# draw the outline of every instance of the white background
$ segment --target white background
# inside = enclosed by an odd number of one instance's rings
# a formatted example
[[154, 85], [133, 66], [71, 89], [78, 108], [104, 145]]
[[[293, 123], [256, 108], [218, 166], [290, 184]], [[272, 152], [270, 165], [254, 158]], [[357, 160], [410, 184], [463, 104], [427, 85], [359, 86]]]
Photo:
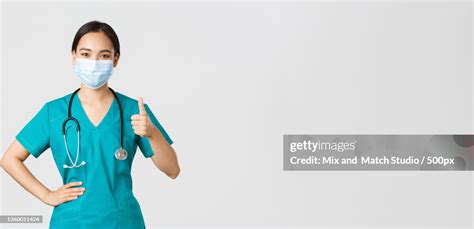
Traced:
[[[137, 154], [133, 167], [134, 192], [140, 203], [148, 227], [177, 226], [234, 226], [331, 227], [335, 226], [420, 227], [473, 227], [472, 172], [283, 172], [282, 152], [283, 134], [473, 134], [472, 63], [472, 2], [447, 2], [397, 2], [262, 2], [223, 2], [57, 3], [2, 2], [1, 150], [2, 154], [20, 130], [45, 102], [69, 93], [79, 86], [79, 79], [73, 74], [70, 50], [73, 37], [78, 28], [87, 21], [97, 19], [109, 23], [119, 35], [121, 46], [121, 60], [110, 82], [111, 87], [131, 97], [142, 96], [173, 139], [182, 170], [177, 180], [170, 180], [148, 160]], [[24, 190], [1, 171], [1, 215], [28, 214], [43, 215], [47, 222], [38, 226], [47, 227], [52, 210]], [[61, 179], [48, 149], [38, 160], [30, 156], [25, 163], [37, 178], [52, 189], [60, 186]]]

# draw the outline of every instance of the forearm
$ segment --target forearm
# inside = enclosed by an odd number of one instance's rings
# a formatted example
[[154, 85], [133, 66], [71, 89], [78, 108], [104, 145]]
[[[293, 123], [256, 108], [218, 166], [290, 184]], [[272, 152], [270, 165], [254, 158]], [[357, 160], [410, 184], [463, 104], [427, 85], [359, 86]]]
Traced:
[[23, 161], [16, 158], [11, 158], [7, 157], [3, 159], [3, 169], [17, 182], [26, 190], [39, 199], [44, 202], [44, 198], [46, 194], [50, 192], [50, 190], [37, 180], [24, 164]]
[[172, 178], [176, 178], [180, 171], [176, 153], [172, 147], [168, 143], [160, 131], [156, 127], [152, 129], [152, 134], [148, 137], [153, 150], [154, 154], [152, 158], [154, 162], [157, 166], [159, 168], [169, 176]]

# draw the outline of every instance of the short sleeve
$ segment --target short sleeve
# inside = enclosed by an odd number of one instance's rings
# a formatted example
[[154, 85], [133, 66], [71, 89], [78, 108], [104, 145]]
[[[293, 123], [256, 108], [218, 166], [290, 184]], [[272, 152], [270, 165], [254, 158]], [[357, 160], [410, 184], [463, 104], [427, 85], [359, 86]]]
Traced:
[[16, 136], [16, 138], [26, 150], [36, 158], [37, 158], [46, 150], [50, 147], [50, 128], [49, 115], [48, 104], [46, 103], [26, 125], [21, 130]]
[[[168, 143], [169, 145], [173, 145], [173, 140], [172, 140], [167, 132], [155, 116], [147, 104], [144, 104], [146, 112], [155, 126], [156, 126]], [[138, 145], [140, 149], [146, 158], [153, 156], [154, 154], [153, 150], [151, 146], [147, 137], [140, 137], [139, 135], [138, 140]]]

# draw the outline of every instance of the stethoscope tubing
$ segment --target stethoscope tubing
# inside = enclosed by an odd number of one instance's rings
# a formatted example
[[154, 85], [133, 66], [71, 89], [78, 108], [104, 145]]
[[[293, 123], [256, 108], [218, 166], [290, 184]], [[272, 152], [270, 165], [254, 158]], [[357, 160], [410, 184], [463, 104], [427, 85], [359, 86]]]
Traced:
[[[71, 113], [72, 105], [72, 104], [74, 97], [80, 89], [80, 87], [73, 92], [69, 101], [68, 108], [68, 117], [63, 121], [62, 128], [62, 133], [67, 155], [71, 165], [68, 165], [64, 164], [63, 168], [76, 168], [86, 164], [85, 161], [82, 161], [81, 164], [77, 165], [77, 161], [79, 157], [80, 151], [80, 125], [78, 120], [72, 116], [72, 111]], [[72, 121], [75, 122], [76, 126], [77, 138], [77, 146], [76, 157], [74, 161], [72, 159], [71, 155], [72, 155], [69, 150], [66, 139], [66, 125], [68, 121]], [[109, 89], [113, 94], [116, 100], [119, 107], [120, 119], [120, 149], [123, 149], [123, 113], [121, 104], [116, 93], [113, 89], [109, 87]]]

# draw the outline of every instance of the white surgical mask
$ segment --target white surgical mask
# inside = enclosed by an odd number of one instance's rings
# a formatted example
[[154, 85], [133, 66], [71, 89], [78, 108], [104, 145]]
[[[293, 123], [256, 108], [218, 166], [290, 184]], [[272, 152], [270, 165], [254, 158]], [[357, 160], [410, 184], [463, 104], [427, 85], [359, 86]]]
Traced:
[[92, 89], [97, 89], [104, 85], [109, 79], [113, 72], [113, 60], [97, 60], [80, 58], [76, 58], [75, 68], [75, 72], [86, 86]]

